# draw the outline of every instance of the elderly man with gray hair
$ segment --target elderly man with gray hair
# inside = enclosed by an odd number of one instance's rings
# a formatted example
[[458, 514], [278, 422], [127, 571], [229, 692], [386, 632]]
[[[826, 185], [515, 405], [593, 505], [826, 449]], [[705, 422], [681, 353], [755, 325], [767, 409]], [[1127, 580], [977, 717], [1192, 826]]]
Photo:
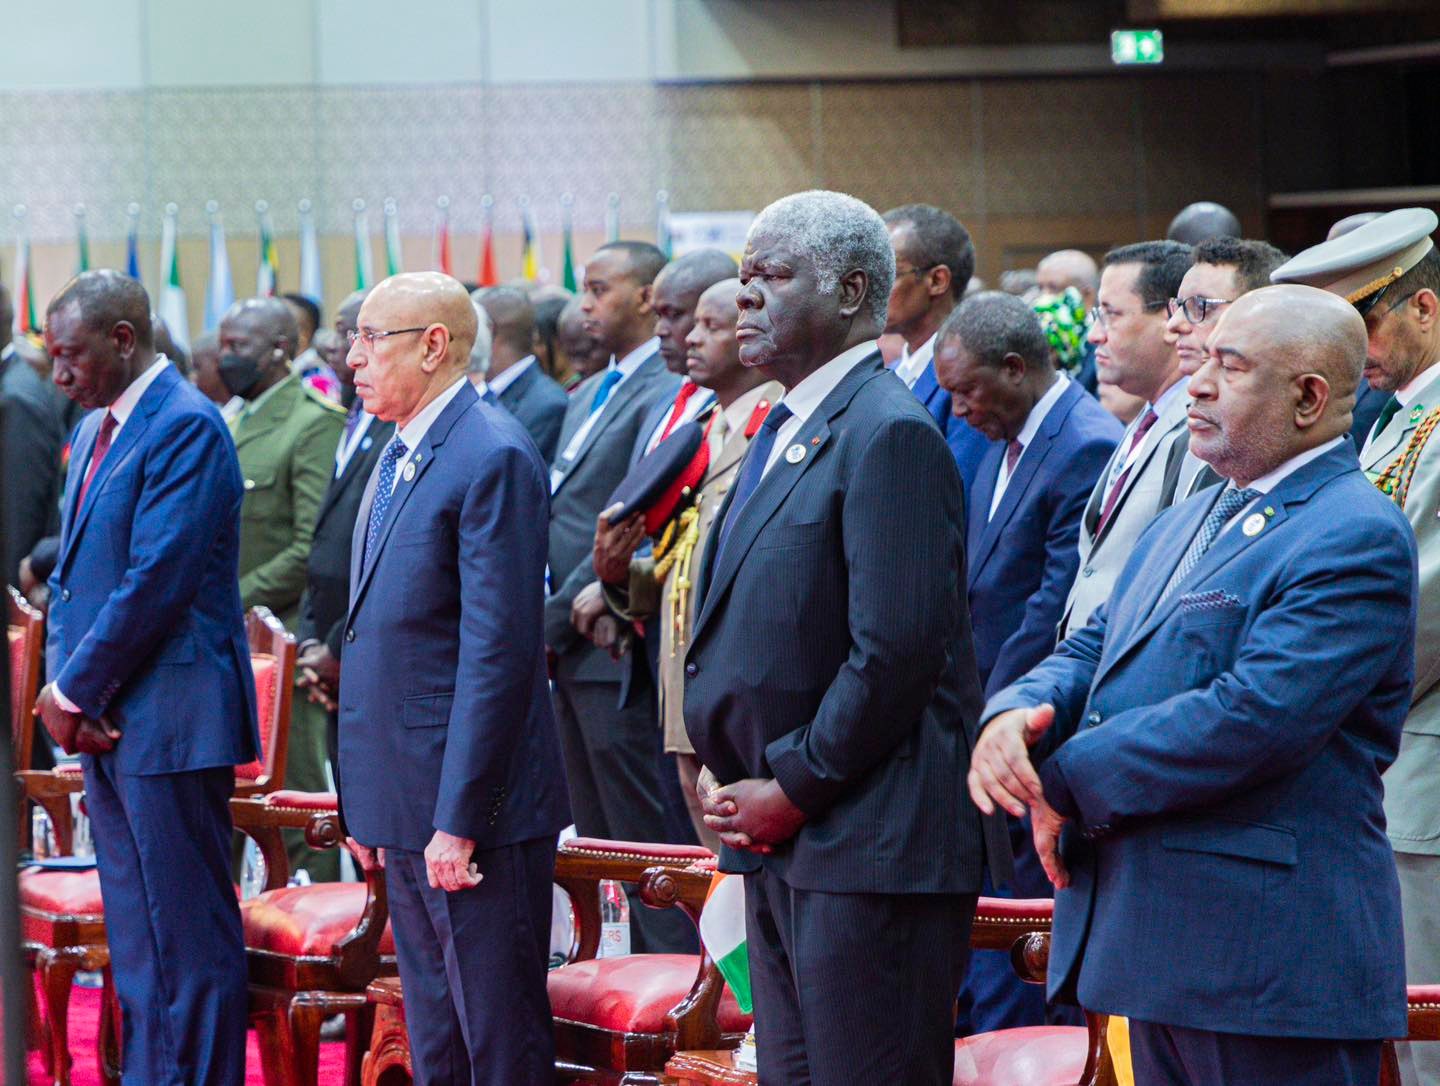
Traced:
[[707, 823], [722, 837], [721, 870], [743, 873], [761, 1082], [949, 1084], [953, 1061], [953, 1001], [967, 962], [969, 929], [986, 858], [1006, 869], [1010, 853], [1003, 827], [962, 803], [962, 783], [982, 702], [966, 603], [963, 490], [954, 459], [924, 406], [883, 366], [877, 344], [896, 265], [885, 224], [873, 209], [848, 195], [815, 191], [780, 199], [756, 218], [743, 255], [737, 336], [741, 363], [766, 368], [786, 389], [753, 439], [723, 508], [701, 572], [698, 609], [685, 667], [686, 728], [705, 767], [698, 788]]

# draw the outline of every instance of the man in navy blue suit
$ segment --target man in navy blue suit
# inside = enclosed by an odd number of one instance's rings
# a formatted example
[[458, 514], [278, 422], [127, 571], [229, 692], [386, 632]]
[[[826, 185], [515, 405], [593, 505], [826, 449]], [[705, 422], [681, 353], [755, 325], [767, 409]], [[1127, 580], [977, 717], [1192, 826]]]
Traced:
[[[991, 440], [968, 496], [968, 594], [980, 680], [987, 696], [1001, 689], [1049, 655], [1078, 564], [1077, 542], [1082, 514], [1096, 480], [1120, 438], [1123, 427], [1077, 383], [1055, 369], [1050, 344], [1033, 310], [1017, 297], [998, 291], [979, 294], [964, 301], [939, 329], [935, 364], [943, 386], [953, 394], [954, 411]], [[961, 999], [958, 1029], [965, 1034], [1044, 1022], [1044, 993], [1018, 979], [1006, 953], [984, 952], [975, 954]], [[1029, 827], [1017, 819], [1010, 827], [1017, 869], [1011, 891], [1019, 897], [1050, 896], [1050, 886], [1029, 842]]]
[[1397, 874], [1385, 830], [1381, 774], [1396, 756], [1411, 691], [1417, 599], [1416, 547], [1403, 513], [1365, 479], [1348, 433], [1366, 341], [1364, 323], [1344, 299], [1307, 286], [1266, 287], [1231, 302], [1207, 344], [1206, 359], [1189, 382], [1191, 449], [1227, 480], [1162, 513], [1141, 537], [1113, 596], [1047, 660], [991, 700], [968, 784], [978, 807], [1032, 813], [1037, 851], [1058, 890], [1048, 981], [1052, 996], [1128, 1018], [1136, 1084], [1267, 1083], [1336, 1086], [1377, 1082], [1381, 1040], [1406, 1030], [1405, 981]]
[[502, 408], [485, 403], [465, 376], [478, 315], [460, 283], [438, 272], [392, 276], [377, 286], [363, 304], [349, 359], [365, 409], [396, 426], [363, 495], [353, 538], [350, 602], [341, 661], [339, 738], [343, 813], [357, 853], [367, 867], [383, 856], [417, 1085], [521, 1086], [552, 1081], [554, 1046], [545, 979], [556, 833], [570, 821], [565, 781], [548, 691], [542, 625], [548, 506], [547, 471], [523, 425]]
[[254, 687], [238, 589], [238, 539], [242, 485], [234, 446], [216, 408], [155, 351], [149, 298], [139, 283], [114, 271], [92, 271], [72, 279], [49, 304], [45, 335], [57, 387], [89, 413], [77, 427], [67, 482], [58, 561], [51, 576], [47, 672], [51, 680], [38, 698], [37, 713], [62, 749], [80, 752], [104, 903], [112, 968], [123, 1017], [124, 1081], [143, 1085], [240, 1084], [244, 1077], [247, 994], [241, 923], [228, 865], [234, 766], [257, 756]]
[[893, 370], [922, 403], [945, 436], [968, 492], [989, 443], [983, 435], [952, 413], [950, 395], [938, 382], [934, 361], [936, 333], [958, 303], [975, 271], [974, 246], [966, 227], [946, 211], [926, 204], [912, 204], [894, 208], [884, 214], [896, 263], [894, 283], [888, 297], [884, 333], [903, 336], [903, 353]]

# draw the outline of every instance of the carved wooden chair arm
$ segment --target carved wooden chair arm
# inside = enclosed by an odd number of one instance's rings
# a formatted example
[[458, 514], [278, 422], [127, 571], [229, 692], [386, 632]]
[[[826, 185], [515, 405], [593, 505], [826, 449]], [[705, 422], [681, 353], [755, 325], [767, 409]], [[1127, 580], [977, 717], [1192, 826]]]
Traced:
[[71, 855], [73, 848], [73, 823], [71, 797], [84, 793], [84, 779], [77, 766], [73, 769], [37, 770], [15, 770], [15, 777], [24, 798], [32, 801], [45, 810], [50, 819], [55, 837], [57, 851], [62, 855]]

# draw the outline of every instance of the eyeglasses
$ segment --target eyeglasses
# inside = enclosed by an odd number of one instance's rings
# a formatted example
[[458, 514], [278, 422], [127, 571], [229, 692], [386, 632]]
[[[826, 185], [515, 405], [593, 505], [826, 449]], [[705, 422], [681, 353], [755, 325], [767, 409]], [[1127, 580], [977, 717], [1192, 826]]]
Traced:
[[[1088, 313], [1091, 323], [1106, 329], [1111, 321], [1133, 315], [1128, 313], [1111, 309], [1103, 305], [1096, 305], [1090, 309]], [[1142, 304], [1141, 312], [1147, 312], [1167, 306], [1167, 300]]]
[[1383, 311], [1377, 312], [1379, 304], [1391, 287], [1401, 280], [1395, 280], [1383, 287], [1368, 298], [1362, 299], [1353, 305], [1361, 317], [1368, 320], [1373, 313], [1377, 318], [1382, 317], [1400, 306], [1418, 291], [1418, 287], [1389, 303]]
[[1173, 317], [1177, 311], [1183, 309], [1187, 320], [1193, 324], [1201, 324], [1220, 307], [1232, 303], [1230, 299], [1209, 298], [1196, 295], [1182, 299], [1170, 298], [1166, 304], [1168, 316]]
[[422, 326], [386, 331], [367, 329], [356, 330], [347, 332], [347, 340], [349, 345], [353, 347], [358, 340], [364, 342], [367, 348], [373, 348], [377, 340], [403, 334], [423, 332], [427, 330], [429, 326]]

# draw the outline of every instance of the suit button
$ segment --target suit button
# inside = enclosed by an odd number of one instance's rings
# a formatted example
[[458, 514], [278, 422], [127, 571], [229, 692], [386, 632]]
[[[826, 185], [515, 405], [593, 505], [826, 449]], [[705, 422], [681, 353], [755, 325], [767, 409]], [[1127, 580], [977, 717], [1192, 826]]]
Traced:
[[71, 593], [69, 589], [62, 589], [61, 596], [62, 601], [67, 602], [71, 601]]
[[1091, 727], [1096, 726], [1102, 722], [1102, 715], [1097, 711], [1092, 710], [1087, 716], [1087, 722]]
[[698, 665], [692, 662], [686, 664], [685, 669], [686, 677], [693, 678], [698, 675], [699, 670]]
[[1094, 572], [1093, 567], [1086, 566], [1082, 570], [1082, 576], [1087, 577], [1087, 578], [1092, 576]]
[[346, 643], [353, 643], [355, 640], [355, 634], [353, 629], [347, 629], [345, 636]]

